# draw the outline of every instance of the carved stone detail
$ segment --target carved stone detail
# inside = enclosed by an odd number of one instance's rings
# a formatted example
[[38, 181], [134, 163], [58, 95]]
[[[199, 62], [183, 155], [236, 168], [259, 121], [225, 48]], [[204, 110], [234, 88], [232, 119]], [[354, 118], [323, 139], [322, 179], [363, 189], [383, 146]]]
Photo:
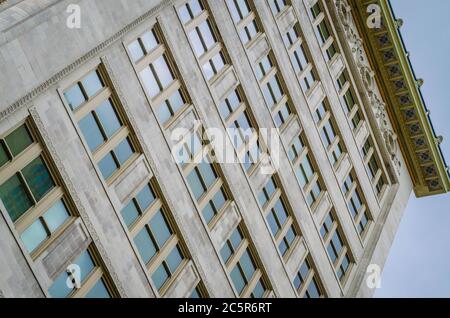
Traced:
[[71, 198], [75, 205], [80, 217], [87, 229], [91, 238], [93, 241], [118, 291], [121, 297], [126, 298], [126, 293], [115, 271], [111, 261], [103, 245], [100, 240], [96, 231], [78, 195], [74, 185], [71, 180], [59, 156], [43, 122], [35, 106], [28, 109], [39, 133], [43, 140], [45, 147], [53, 161]]
[[383, 102], [376, 89], [375, 78], [375, 74], [370, 65], [365, 54], [364, 49], [363, 42], [358, 33], [351, 14], [351, 8], [347, 1], [348, 0], [335, 0], [335, 6], [337, 10], [339, 18], [341, 24], [357, 65], [365, 89], [365, 93], [369, 100], [377, 120], [378, 126], [381, 131], [385, 144], [395, 168], [398, 174], [400, 174], [401, 162], [398, 155], [399, 151], [398, 141], [398, 137], [392, 128], [388, 116], [385, 103]]

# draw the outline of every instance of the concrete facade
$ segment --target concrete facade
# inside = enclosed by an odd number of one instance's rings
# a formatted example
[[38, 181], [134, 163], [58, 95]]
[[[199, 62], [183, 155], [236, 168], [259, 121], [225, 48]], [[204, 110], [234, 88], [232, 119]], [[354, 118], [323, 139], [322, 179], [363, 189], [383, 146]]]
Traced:
[[[402, 153], [398, 150], [395, 162], [387, 151], [374, 111], [365, 95], [364, 84], [342, 30], [335, 2], [318, 0], [338, 53], [329, 62], [325, 58], [310, 11], [316, 0], [291, 0], [278, 15], [271, 11], [269, 0], [250, 0], [259, 29], [258, 35], [243, 46], [226, 2], [222, 0], [205, 1], [205, 11], [217, 27], [222, 50], [227, 57], [227, 66], [210, 80], [206, 79], [177, 12], [186, 0], [95, 0], [23, 0], [0, 3], [0, 138], [26, 119], [31, 123], [65, 194], [71, 200], [74, 217], [65, 230], [56, 237], [50, 237], [45, 249], [29, 254], [20, 239], [21, 235], [2, 204], [0, 221], [0, 293], [5, 297], [50, 297], [49, 289], [55, 280], [84, 248], [93, 246], [113, 297], [188, 297], [197, 287], [205, 297], [238, 297], [243, 295], [237, 289], [220, 253], [222, 246], [239, 223], [244, 228], [249, 246], [266, 288], [266, 297], [292, 297], [305, 296], [307, 282], [299, 290], [293, 281], [307, 258], [324, 297], [371, 297], [374, 291], [366, 282], [368, 265], [375, 264], [382, 269], [413, 187]], [[177, 127], [191, 128], [195, 119], [200, 120], [204, 127], [227, 128], [217, 108], [231, 87], [240, 87], [259, 128], [276, 128], [253, 68], [266, 52], [272, 52], [283, 90], [293, 110], [287, 122], [279, 129], [277, 137], [281, 146], [277, 176], [282, 195], [299, 232], [297, 240], [286, 255], [282, 255], [266, 221], [264, 208], [258, 202], [259, 193], [270, 177], [257, 171], [249, 175], [241, 164], [217, 164], [228, 194], [229, 203], [211, 225], [206, 223], [181, 167], [174, 162], [171, 152], [171, 131]], [[134, 141], [136, 155], [111, 181], [104, 179], [70, 108], [63, 97], [66, 90], [100, 64]], [[149, 180], [156, 186], [184, 252], [185, 260], [161, 289], [157, 287], [121, 215], [126, 205]], [[169, 127], [164, 126], [157, 117], [127, 48], [130, 43], [156, 25], [188, 96], [188, 106]], [[309, 206], [288, 153], [292, 142], [300, 133], [305, 139], [323, 189], [316, 203]], [[317, 82], [307, 91], [303, 91], [282, 38], [288, 28], [298, 23], [304, 44], [309, 52]], [[332, 210], [351, 261], [343, 280], [339, 277], [320, 232], [323, 222]], [[313, 116], [322, 100], [326, 100], [344, 153], [336, 164], [332, 165]], [[371, 218], [364, 235], [360, 235], [341, 188], [351, 170], [364, 198], [363, 203]], [[363, 118], [357, 129], [352, 130], [335, 82], [345, 68]], [[373, 153], [377, 158], [386, 184], [378, 196], [367, 169], [361, 150], [369, 136], [374, 142]], [[66, 24], [69, 4], [77, 4], [81, 10], [81, 28], [69, 29]]]

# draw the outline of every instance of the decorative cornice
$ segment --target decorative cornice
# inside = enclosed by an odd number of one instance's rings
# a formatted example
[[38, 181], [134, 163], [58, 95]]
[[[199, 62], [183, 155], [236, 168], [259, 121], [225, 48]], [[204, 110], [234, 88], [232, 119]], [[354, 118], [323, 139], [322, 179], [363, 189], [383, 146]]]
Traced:
[[[335, 7], [338, 13], [339, 19], [361, 74], [369, 101], [376, 115], [378, 124], [392, 161], [399, 168], [398, 152], [402, 152], [413, 183], [416, 195], [420, 197], [448, 192], [450, 188], [449, 175], [439, 147], [438, 139], [434, 134], [423, 99], [419, 90], [424, 80], [416, 79], [409, 63], [408, 54], [404, 49], [398, 29], [401, 22], [395, 19], [387, 0], [334, 0]], [[378, 5], [381, 15], [381, 24], [379, 28], [371, 28], [366, 24], [369, 16], [368, 5]]]
[[175, 0], [163, 0], [157, 5], [142, 15], [106, 40], [58, 72], [23, 96], [7, 107], [0, 111], [0, 122], [8, 117], [12, 114], [20, 109], [30, 107], [33, 100], [42, 94], [79, 68], [81, 66], [93, 58], [97, 56], [112, 45], [121, 39], [125, 35], [143, 23], [148, 19], [154, 16], [157, 12], [166, 7], [171, 5]]

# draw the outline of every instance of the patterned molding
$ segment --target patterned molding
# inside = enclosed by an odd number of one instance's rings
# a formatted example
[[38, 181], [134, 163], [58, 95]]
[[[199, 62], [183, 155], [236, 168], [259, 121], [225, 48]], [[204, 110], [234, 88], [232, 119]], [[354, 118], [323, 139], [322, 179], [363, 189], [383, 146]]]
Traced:
[[355, 61], [365, 90], [364, 94], [368, 99], [373, 110], [387, 150], [396, 172], [400, 176], [401, 164], [399, 153], [400, 149], [398, 142], [398, 136], [394, 131], [388, 117], [386, 106], [376, 88], [375, 74], [371, 67], [364, 50], [363, 41], [358, 34], [351, 12], [352, 9], [346, 0], [335, 0], [335, 7], [338, 13], [339, 21], [342, 26]]
[[150, 18], [156, 13], [166, 7], [171, 5], [176, 0], [163, 0], [157, 5], [135, 20], [106, 40], [64, 68], [20, 98], [0, 112], [0, 122], [5, 119], [18, 110], [24, 108], [28, 108], [32, 106], [32, 101], [53, 86], [76, 70], [81, 66], [93, 58], [97, 56], [116, 42], [129, 32], [143, 23]]
[[35, 106], [28, 108], [33, 120], [44, 142], [45, 146], [53, 161], [67, 189], [68, 193], [72, 199], [82, 220], [86, 227], [101, 257], [105, 264], [110, 275], [113, 280], [118, 291], [121, 297], [127, 297], [124, 289], [122, 285], [107, 253], [97, 234], [95, 229], [77, 193], [77, 191], [68, 174], [58, 154], [43, 122]]

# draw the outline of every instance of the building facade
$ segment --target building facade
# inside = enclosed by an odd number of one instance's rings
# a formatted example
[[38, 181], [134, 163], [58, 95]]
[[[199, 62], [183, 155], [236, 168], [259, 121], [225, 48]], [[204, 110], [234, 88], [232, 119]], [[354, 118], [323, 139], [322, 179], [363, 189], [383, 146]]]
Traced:
[[[449, 191], [449, 175], [419, 89], [421, 81], [415, 78], [398, 31], [399, 23], [386, 0], [95, 0], [0, 0], [0, 296], [14, 297], [370, 297], [375, 289], [371, 282], [382, 269], [411, 192], [421, 197]], [[220, 161], [219, 133], [231, 146], [234, 163]]]

